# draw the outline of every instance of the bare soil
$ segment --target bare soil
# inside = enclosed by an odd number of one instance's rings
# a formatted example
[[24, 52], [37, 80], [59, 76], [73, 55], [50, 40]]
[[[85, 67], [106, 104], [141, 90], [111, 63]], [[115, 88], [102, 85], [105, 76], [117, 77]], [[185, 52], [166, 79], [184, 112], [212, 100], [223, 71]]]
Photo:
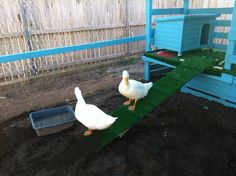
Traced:
[[[115, 140], [112, 144], [97, 153], [93, 152], [93, 146], [88, 146], [84, 141], [85, 137], [82, 135], [85, 127], [78, 123], [76, 127], [59, 133], [43, 137], [38, 137], [32, 128], [28, 117], [28, 113], [13, 118], [0, 124], [0, 175], [17, 176], [42, 176], [46, 175], [53, 176], [80, 176], [109, 175], [120, 176], [124, 175], [135, 176], [149, 175], [172, 176], [232, 176], [236, 175], [236, 110], [225, 107], [217, 103], [209, 101], [186, 94], [176, 93], [166, 102], [149, 114], [132, 128], [120, 139]], [[44, 107], [51, 107], [57, 104], [57, 106], [67, 104], [74, 106], [76, 102], [73, 94], [73, 90], [76, 85], [82, 87], [87, 102], [97, 105], [106, 112], [111, 112], [122, 104], [125, 99], [119, 95], [117, 89], [120, 79], [120, 71], [125, 68], [129, 68], [131, 72], [131, 77], [138, 78], [142, 78], [142, 63], [138, 62], [134, 64], [118, 66], [100, 71], [92, 71], [58, 78], [54, 83], [55, 87], [49, 87], [39, 90], [40, 86], [35, 83], [29, 84], [34, 87], [30, 94], [31, 99], [26, 97], [27, 93], [21, 95], [20, 97], [12, 96], [12, 99], [26, 106], [28, 102], [34, 100], [37, 105], [34, 109], [40, 109], [41, 104], [45, 103]], [[26, 85], [25, 90], [28, 90]]]
[[27, 80], [27, 81], [4, 85], [5, 86], [0, 86], [0, 124], [5, 121], [12, 118], [16, 118], [24, 113], [28, 114], [29, 112], [51, 107], [69, 103], [71, 101], [75, 100], [74, 91], [75, 86], [79, 86], [85, 96], [92, 94], [97, 91], [102, 91], [106, 89], [112, 88], [117, 89], [119, 83], [121, 79], [122, 70], [128, 70], [134, 79], [139, 79], [143, 77], [143, 64], [139, 57], [134, 57], [129, 59], [127, 58], [122, 58], [116, 62], [110, 62], [100, 63], [88, 65], [83, 65], [76, 68], [68, 73], [60, 73], [51, 75], [47, 75], [40, 77]]

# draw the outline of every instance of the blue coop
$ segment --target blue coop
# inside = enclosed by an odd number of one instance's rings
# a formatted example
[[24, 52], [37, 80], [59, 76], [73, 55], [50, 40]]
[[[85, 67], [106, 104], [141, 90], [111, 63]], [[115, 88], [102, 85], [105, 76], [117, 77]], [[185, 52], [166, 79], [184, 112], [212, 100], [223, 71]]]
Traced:
[[155, 20], [156, 24], [155, 33], [155, 47], [160, 48], [166, 49], [178, 52], [178, 56], [182, 56], [182, 52], [191, 50], [201, 48], [211, 47], [212, 43], [212, 36], [217, 15], [215, 14], [201, 14], [197, 15], [185, 15], [177, 16], [173, 17], [161, 18]]
[[[183, 7], [181, 8], [171, 8], [163, 9], [153, 8], [153, 0], [146, 0], [146, 51], [143, 57], [144, 65], [144, 76], [145, 80], [149, 80], [152, 75], [156, 75], [159, 71], [171, 68], [177, 68], [183, 64], [181, 63], [186, 63], [189, 58], [199, 60], [209, 59], [218, 60], [213, 65], [205, 70], [200, 74], [189, 81], [181, 88], [181, 92], [187, 93], [221, 103], [227, 106], [236, 108], [236, 0], [233, 7], [211, 8], [190, 8], [190, 0], [184, 0]], [[226, 28], [230, 30], [223, 32], [216, 29], [219, 28]], [[171, 17], [160, 18], [161, 15], [170, 15]], [[226, 19], [221, 17], [232, 15], [232, 18]], [[217, 42], [220, 39], [228, 42]], [[189, 75], [185, 75], [187, 78]]]

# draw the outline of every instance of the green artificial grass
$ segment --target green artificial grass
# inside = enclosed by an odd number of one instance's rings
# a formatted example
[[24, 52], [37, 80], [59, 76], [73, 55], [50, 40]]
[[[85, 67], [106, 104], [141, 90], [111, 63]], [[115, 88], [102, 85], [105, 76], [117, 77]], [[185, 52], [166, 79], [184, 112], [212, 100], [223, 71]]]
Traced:
[[194, 55], [190, 57], [184, 62], [179, 64], [176, 69], [171, 72], [156, 82], [155, 82], [153, 86], [146, 97], [138, 102], [135, 111], [129, 111], [127, 106], [122, 106], [113, 112], [111, 115], [118, 118], [114, 124], [109, 128], [100, 132], [98, 135], [98, 138], [100, 142], [101, 147], [104, 147], [113, 141], [116, 137], [120, 135], [130, 128], [137, 122], [141, 119], [148, 113], [165, 101], [173, 94], [177, 91], [181, 89], [182, 86], [206, 69], [211, 67], [217, 62], [215, 58], [211, 57], [203, 57]]
[[[222, 72], [223, 73], [231, 75], [236, 76], [236, 66], [234, 66], [229, 70], [225, 69], [219, 70], [221, 69], [214, 68], [214, 66], [221, 66], [221, 67], [223, 66], [219, 64], [223, 62], [226, 54], [224, 52], [216, 51], [209, 49], [198, 49], [200, 50], [196, 50], [185, 52], [184, 51], [183, 56], [179, 57], [176, 56], [172, 58], [168, 58], [156, 55], [156, 52], [158, 51], [146, 52], [144, 55], [144, 56], [152, 58], [165, 63], [175, 66], [181, 64], [180, 58], [184, 59], [185, 61], [185, 62], [191, 58], [199, 58], [197, 57], [203, 58], [216, 59], [215, 62], [216, 63], [209, 68], [207, 68], [202, 72], [205, 74], [207, 74], [215, 76], [221, 76]], [[201, 63], [200, 63], [201, 65], [203, 64]], [[167, 51], [170, 52], [172, 51]]]

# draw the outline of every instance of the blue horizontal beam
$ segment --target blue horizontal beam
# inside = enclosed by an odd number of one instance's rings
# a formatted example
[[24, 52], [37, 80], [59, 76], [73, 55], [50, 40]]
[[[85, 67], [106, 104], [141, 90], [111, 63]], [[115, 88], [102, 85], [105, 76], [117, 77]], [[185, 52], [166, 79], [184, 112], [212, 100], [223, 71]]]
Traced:
[[227, 49], [227, 45], [221, 44], [215, 44], [214, 42], [213, 47], [213, 48], [224, 51], [228, 50]]
[[233, 10], [233, 8], [201, 8], [199, 9], [189, 9], [189, 14], [210, 14], [208, 13], [213, 14], [232, 14]]
[[153, 63], [161, 65], [168, 67], [175, 68], [175, 66], [168, 64], [164, 62], [159, 61], [155, 59], [147, 57], [142, 57], [142, 60], [147, 61], [151, 63]]
[[103, 41], [91, 43], [76, 45], [62, 47], [56, 48], [47, 49], [34, 51], [22, 53], [8, 55], [0, 56], [0, 63], [4, 63], [8, 62], [21, 60], [25, 59], [34, 58], [45, 56], [58, 54], [76, 51], [104, 47], [109, 46], [122, 44], [126, 43], [139, 41], [144, 40], [145, 40], [145, 35], [139, 35], [141, 36], [130, 37], [118, 39]]
[[216, 24], [214, 25], [219, 26], [229, 27], [231, 24], [231, 20], [216, 20]]
[[220, 38], [227, 39], [228, 37], [228, 33], [220, 32], [214, 32], [214, 38]]
[[[192, 9], [188, 9], [188, 13], [191, 14], [210, 14], [208, 13], [213, 14], [232, 14], [233, 10], [233, 8], [229, 7], [231, 8], [208, 8]], [[184, 10], [183, 8], [163, 8], [165, 9], [161, 8], [163, 9], [152, 9], [152, 15], [160, 15], [177, 14], [183, 14]]]
[[152, 9], [152, 15], [160, 15], [175, 14], [183, 14], [184, 10], [183, 8], [169, 8], [165, 9], [161, 8], [163, 9]]

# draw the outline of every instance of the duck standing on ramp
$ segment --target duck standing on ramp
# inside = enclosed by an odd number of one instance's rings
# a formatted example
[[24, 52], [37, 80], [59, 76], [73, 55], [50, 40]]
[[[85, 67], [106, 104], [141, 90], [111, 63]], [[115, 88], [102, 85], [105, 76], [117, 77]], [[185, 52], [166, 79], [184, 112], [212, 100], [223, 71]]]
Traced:
[[109, 127], [114, 123], [117, 118], [118, 117], [113, 117], [105, 113], [100, 109], [94, 105], [90, 104], [86, 104], [86, 103], [78, 86], [75, 89], [75, 93], [77, 100], [77, 102], [75, 110], [75, 116], [78, 121], [88, 128], [88, 130], [84, 132], [84, 135], [87, 136], [91, 135], [94, 129], [95, 130], [101, 130], [105, 129]]
[[152, 82], [146, 83], [142, 83], [135, 80], [129, 79], [129, 74], [127, 70], [124, 70], [122, 76], [123, 78], [119, 85], [118, 89], [120, 93], [121, 94], [129, 99], [128, 101], [124, 102], [124, 105], [130, 105], [130, 103], [134, 100], [135, 102], [133, 106], [129, 106], [129, 110], [134, 111], [136, 107], [136, 104], [138, 100], [144, 98], [148, 93], [153, 84]]

